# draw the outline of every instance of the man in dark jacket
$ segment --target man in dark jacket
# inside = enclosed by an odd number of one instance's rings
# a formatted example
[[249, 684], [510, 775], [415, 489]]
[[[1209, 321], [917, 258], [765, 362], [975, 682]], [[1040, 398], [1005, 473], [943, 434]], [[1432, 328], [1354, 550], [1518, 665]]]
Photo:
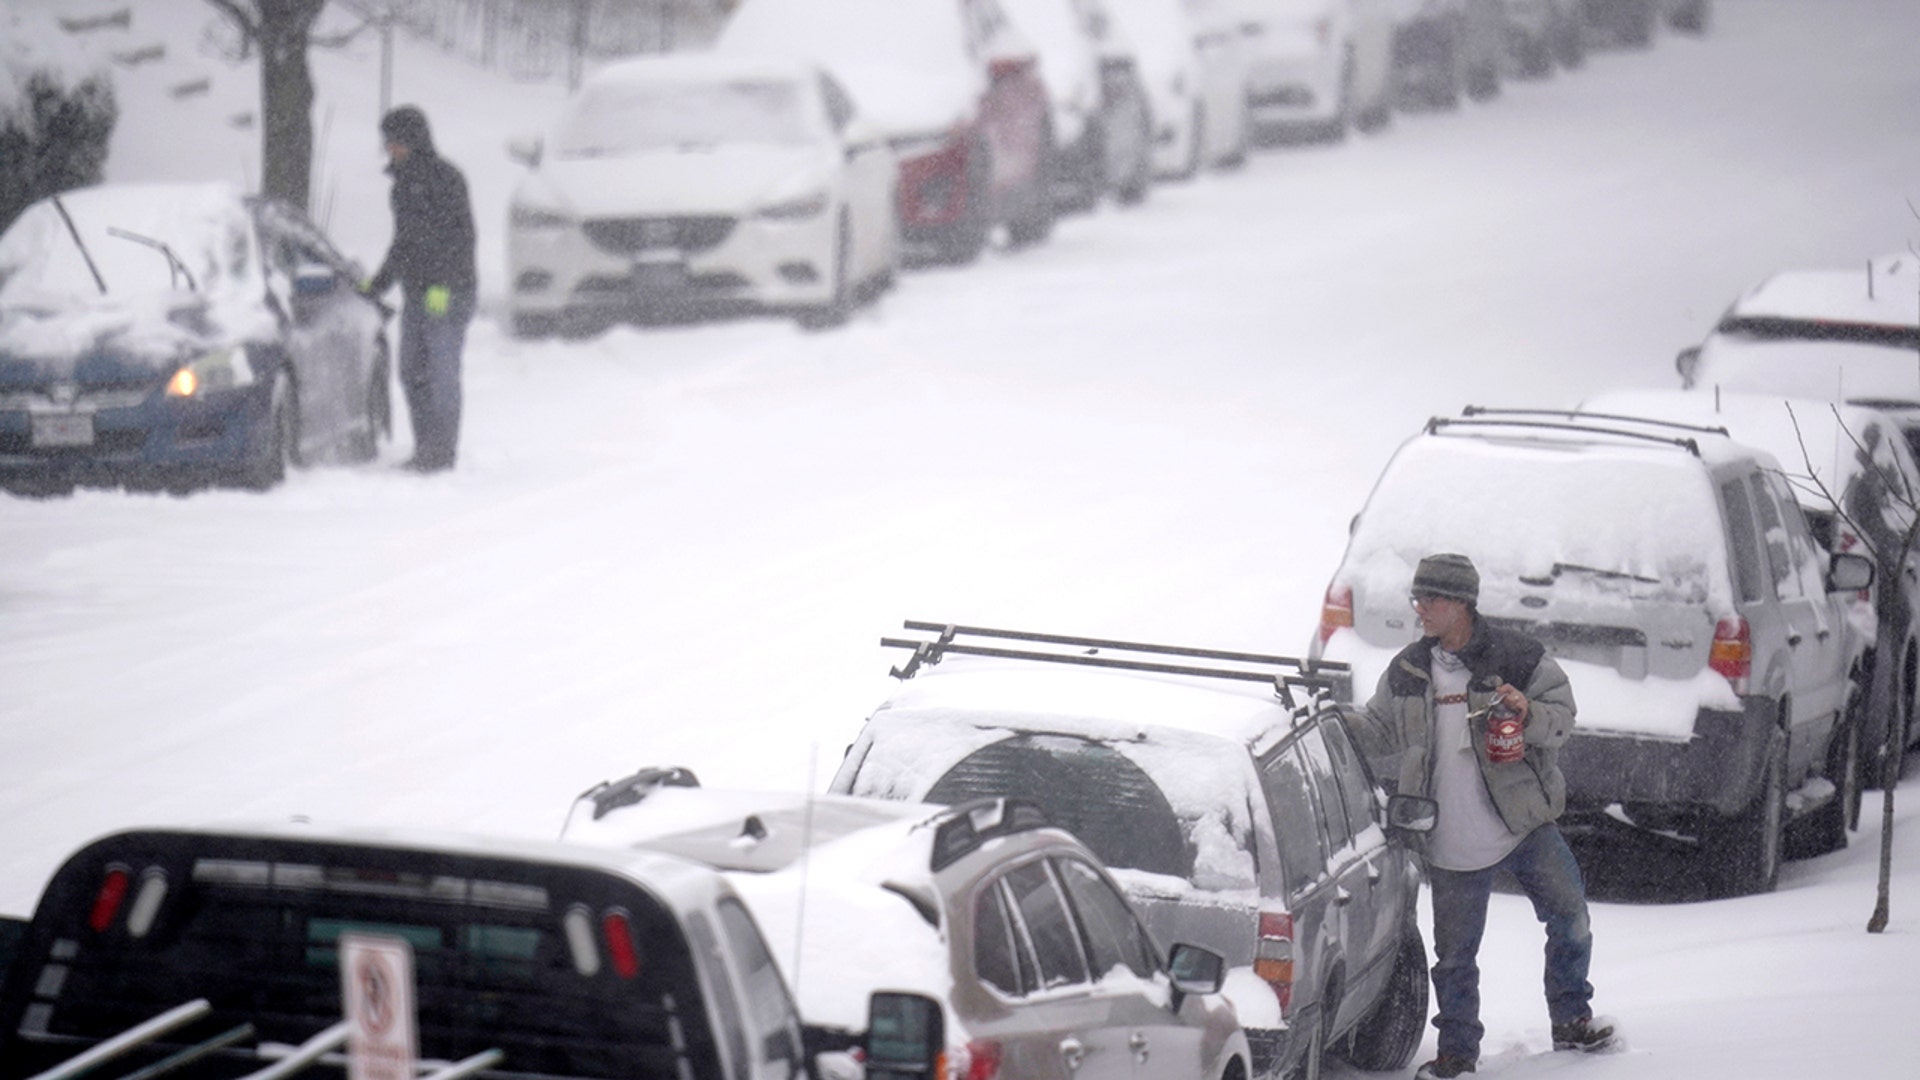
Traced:
[[407, 466], [426, 473], [448, 469], [455, 463], [462, 405], [461, 372], [464, 337], [475, 307], [475, 233], [466, 182], [458, 169], [436, 153], [425, 115], [415, 106], [401, 106], [387, 113], [380, 124], [390, 161], [393, 237], [387, 257], [366, 288], [377, 296], [397, 281], [403, 290], [399, 368], [413, 429], [416, 449]]
[[[1522, 634], [1488, 625], [1477, 614], [1479, 575], [1466, 555], [1436, 553], [1419, 562], [1410, 597], [1424, 636], [1395, 656], [1354, 726], [1376, 769], [1391, 766], [1401, 794], [1434, 799], [1439, 807], [1435, 827], [1424, 841], [1434, 916], [1433, 984], [1437, 1001], [1438, 1057], [1419, 1068], [1417, 1078], [1443, 1080], [1475, 1071], [1484, 1028], [1479, 1019], [1479, 973], [1477, 958], [1496, 872], [1509, 871], [1529, 898], [1547, 933], [1545, 986], [1555, 1049], [1603, 1050], [1614, 1043], [1613, 1028], [1593, 1022], [1588, 975], [1592, 942], [1582, 874], [1555, 822], [1565, 806], [1566, 786], [1556, 755], [1572, 734], [1575, 708], [1567, 676], [1539, 643]], [[1489, 711], [1499, 711], [1505, 723], [1490, 736]]]

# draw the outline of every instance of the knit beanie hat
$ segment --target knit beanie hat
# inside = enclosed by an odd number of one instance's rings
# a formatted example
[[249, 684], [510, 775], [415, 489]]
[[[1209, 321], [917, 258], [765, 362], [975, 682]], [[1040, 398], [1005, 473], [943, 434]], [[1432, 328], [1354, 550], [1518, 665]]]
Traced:
[[1465, 555], [1454, 553], [1439, 553], [1423, 558], [1416, 569], [1411, 590], [1414, 595], [1429, 594], [1462, 601], [1470, 604], [1478, 602], [1479, 575], [1472, 563]]
[[403, 145], [415, 151], [431, 153], [434, 148], [427, 119], [419, 108], [409, 105], [403, 105], [388, 112], [380, 121], [380, 130], [387, 141]]

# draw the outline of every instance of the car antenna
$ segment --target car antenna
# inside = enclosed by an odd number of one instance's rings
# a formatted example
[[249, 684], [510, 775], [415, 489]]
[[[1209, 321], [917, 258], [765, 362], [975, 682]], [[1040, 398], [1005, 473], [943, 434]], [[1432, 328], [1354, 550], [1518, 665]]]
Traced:
[[106, 296], [108, 288], [63, 201], [57, 194], [51, 197], [52, 203], [63, 220], [71, 237], [75, 243], [90, 271], [101, 294]]
[[802, 958], [804, 954], [805, 921], [811, 858], [813, 851], [812, 839], [814, 811], [816, 800], [817, 759], [819, 744], [815, 741], [809, 743], [808, 772], [801, 842], [799, 899], [797, 904], [794, 953], [792, 965], [792, 986], [795, 999], [800, 1000], [802, 982]]

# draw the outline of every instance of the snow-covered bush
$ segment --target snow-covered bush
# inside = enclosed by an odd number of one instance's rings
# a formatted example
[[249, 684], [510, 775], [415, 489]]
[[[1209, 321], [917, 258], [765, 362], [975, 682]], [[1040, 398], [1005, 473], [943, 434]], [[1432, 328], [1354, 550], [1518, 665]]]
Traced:
[[0, 12], [0, 230], [10, 223], [25, 207], [45, 195], [100, 181], [117, 112], [110, 71], [81, 48], [56, 21], [40, 12]]

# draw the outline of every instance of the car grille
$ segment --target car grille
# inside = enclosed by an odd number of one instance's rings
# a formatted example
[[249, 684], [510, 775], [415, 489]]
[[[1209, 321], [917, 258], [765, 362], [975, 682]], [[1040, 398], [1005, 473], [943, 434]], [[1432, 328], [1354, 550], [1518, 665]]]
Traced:
[[584, 223], [583, 229], [588, 239], [598, 248], [611, 254], [632, 254], [649, 250], [674, 250], [691, 253], [709, 250], [724, 242], [735, 226], [736, 219], [724, 216], [689, 216], [685, 217], [647, 217], [594, 219]]

